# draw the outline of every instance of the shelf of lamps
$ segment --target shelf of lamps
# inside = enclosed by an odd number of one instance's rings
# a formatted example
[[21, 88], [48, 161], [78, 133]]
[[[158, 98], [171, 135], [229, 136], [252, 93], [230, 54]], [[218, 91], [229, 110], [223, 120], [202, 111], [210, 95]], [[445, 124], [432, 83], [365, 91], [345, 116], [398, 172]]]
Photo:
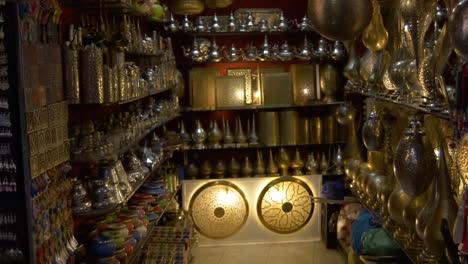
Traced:
[[[374, 98], [381, 101], [389, 103], [398, 107], [401, 107], [407, 109], [411, 111], [421, 112], [427, 114], [446, 120], [450, 120], [450, 115], [445, 113], [429, 109], [422, 106], [419, 106], [412, 103], [402, 101], [398, 101], [394, 99], [392, 99], [389, 95], [379, 94], [368, 93], [359, 91], [349, 91], [346, 93], [351, 94], [355, 94], [364, 96]], [[446, 108], [441, 108], [442, 110]]]
[[250, 105], [231, 107], [224, 107], [212, 109], [195, 109], [188, 107], [181, 110], [181, 112], [198, 112], [221, 111], [238, 111], [259, 110], [263, 110], [286, 109], [303, 108], [316, 107], [321, 107], [338, 106], [343, 104], [344, 102], [339, 101], [337, 102], [333, 102], [329, 103], [319, 102], [307, 104], [299, 105]]
[[74, 108], [78, 107], [99, 106], [107, 106], [122, 105], [130, 103], [144, 99], [153, 96], [160, 94], [173, 89], [176, 86], [171, 86], [160, 89], [151, 93], [143, 95], [129, 99], [115, 102], [97, 103], [86, 103], [72, 104], [68, 104], [68, 106]]
[[[417, 263], [417, 255], [419, 252], [413, 250], [413, 251], [408, 250], [401, 242], [394, 238], [393, 231], [389, 230], [382, 225], [383, 230], [390, 236], [401, 249], [411, 262], [416, 264]], [[376, 212], [370, 208], [369, 207], [365, 202], [360, 199], [358, 195], [353, 192], [353, 194], [357, 201], [361, 204], [370, 212], [371, 212], [373, 216], [377, 219], [379, 219], [379, 222], [382, 222], [382, 218], [379, 213]]]
[[133, 253], [128, 262], [129, 264], [136, 263], [141, 263], [139, 262], [138, 262], [141, 252], [145, 246], [152, 234], [152, 233], [156, 226], [157, 226], [167, 210], [167, 209], [171, 203], [175, 198], [177, 194], [181, 188], [180, 184], [175, 191], [172, 194], [167, 205], [165, 206], [163, 210], [158, 217], [153, 223], [150, 223], [147, 232], [147, 236], [140, 241]]
[[330, 143], [306, 144], [281, 145], [273, 146], [264, 146], [256, 144], [254, 145], [250, 145], [246, 143], [238, 146], [235, 146], [235, 144], [230, 144], [229, 146], [225, 146], [221, 145], [222, 146], [217, 148], [207, 147], [203, 148], [187, 147], [186, 150], [191, 151], [202, 151], [231, 150], [235, 150], [240, 149], [238, 150], [247, 149], [254, 149], [275, 148], [290, 148], [297, 147], [295, 148], [302, 147], [317, 147], [322, 146], [339, 145], [343, 145], [347, 143], [345, 142], [332, 142]]
[[113, 151], [111, 154], [102, 156], [100, 157], [95, 157], [87, 159], [81, 159], [77, 160], [75, 159], [71, 159], [72, 164], [73, 163], [78, 163], [97, 162], [101, 160], [103, 160], [116, 159], [119, 155], [123, 154], [131, 149], [135, 146], [142, 140], [155, 130], [155, 129], [164, 125], [174, 120], [180, 116], [177, 112], [175, 115], [159, 123], [152, 126], [143, 133], [133, 140], [126, 144], [122, 147], [118, 149]]

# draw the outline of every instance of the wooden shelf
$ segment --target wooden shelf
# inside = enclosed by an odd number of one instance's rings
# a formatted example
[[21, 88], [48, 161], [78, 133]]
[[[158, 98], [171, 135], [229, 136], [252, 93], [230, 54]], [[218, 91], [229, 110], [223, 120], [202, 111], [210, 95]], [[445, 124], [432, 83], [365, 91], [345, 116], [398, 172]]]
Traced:
[[324, 107], [333, 107], [338, 106], [343, 104], [345, 102], [339, 101], [336, 102], [328, 103], [319, 102], [301, 105], [250, 105], [234, 107], [224, 107], [213, 109], [194, 109], [190, 107], [185, 108], [180, 111], [183, 112], [202, 112], [223, 111], [246, 111], [259, 110], [259, 111], [263, 110], [286, 109], [308, 108], [315, 107], [313, 108]]
[[333, 142], [331, 143], [307, 144], [284, 145], [270, 146], [253, 145], [243, 146], [238, 146], [240, 147], [233, 146], [217, 148], [208, 148], [208, 147], [203, 149], [191, 148], [185, 148], [185, 150], [190, 151], [214, 151], [233, 150], [237, 150], [254, 149], [258, 149], [279, 148], [289, 148], [310, 147], [318, 147], [322, 146], [339, 145], [343, 145], [347, 143], [348, 142]]

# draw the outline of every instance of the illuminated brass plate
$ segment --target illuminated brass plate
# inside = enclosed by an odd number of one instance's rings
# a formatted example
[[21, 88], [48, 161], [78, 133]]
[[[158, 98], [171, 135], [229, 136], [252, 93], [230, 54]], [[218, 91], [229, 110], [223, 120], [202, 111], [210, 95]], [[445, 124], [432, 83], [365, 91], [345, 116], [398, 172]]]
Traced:
[[216, 78], [216, 104], [217, 108], [236, 107], [241, 106], [245, 106], [245, 82], [244, 77], [230, 76], [221, 76]]
[[252, 69], [248, 68], [231, 68], [227, 69], [227, 75], [230, 76], [244, 77], [245, 87], [245, 104], [252, 104]]
[[291, 72], [281, 72], [279, 73], [265, 73], [263, 80], [263, 104], [266, 106], [289, 106], [293, 104], [292, 78]]
[[291, 66], [291, 70], [293, 82], [294, 100], [294, 104], [305, 104], [317, 99], [316, 97], [317, 93], [316, 80], [316, 66], [313, 64], [295, 64]]
[[189, 77], [190, 79], [190, 95], [191, 105], [194, 110], [214, 110], [216, 106], [215, 95], [215, 78], [220, 75], [219, 69], [215, 68], [195, 68], [190, 71]]
[[214, 181], [204, 185], [197, 190], [192, 197], [189, 207], [189, 211], [192, 217], [195, 228], [203, 235], [209, 238], [216, 239], [223, 239], [231, 236], [237, 233], [244, 225], [248, 217], [249, 207], [244, 195], [240, 188], [230, 182], [224, 181]]
[[257, 203], [257, 213], [260, 220], [265, 227], [274, 232], [282, 234], [288, 234], [296, 232], [306, 225], [311, 218], [314, 210], [314, 205], [311, 200], [312, 192], [308, 185], [302, 180], [289, 176], [283, 176], [272, 181], [262, 190]]

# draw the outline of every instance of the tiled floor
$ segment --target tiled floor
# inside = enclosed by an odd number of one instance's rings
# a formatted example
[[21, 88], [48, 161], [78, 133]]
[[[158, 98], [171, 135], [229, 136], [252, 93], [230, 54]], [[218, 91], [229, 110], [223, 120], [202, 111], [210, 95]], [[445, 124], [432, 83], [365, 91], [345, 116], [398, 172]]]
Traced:
[[330, 264], [345, 264], [346, 261], [342, 253], [337, 250], [327, 250], [322, 242], [307, 242], [305, 243], [271, 244], [265, 244], [230, 246], [208, 247], [197, 247], [192, 250], [193, 256], [193, 260], [192, 264]]

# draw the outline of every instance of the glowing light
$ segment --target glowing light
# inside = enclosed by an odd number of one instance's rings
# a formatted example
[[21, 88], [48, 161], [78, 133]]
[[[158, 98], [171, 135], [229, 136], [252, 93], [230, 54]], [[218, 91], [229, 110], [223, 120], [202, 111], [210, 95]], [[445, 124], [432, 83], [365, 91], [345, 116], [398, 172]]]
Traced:
[[220, 190], [217, 195], [217, 202], [223, 204], [227, 205], [231, 205], [235, 204], [239, 202], [239, 200], [235, 193], [226, 188], [225, 190]]

